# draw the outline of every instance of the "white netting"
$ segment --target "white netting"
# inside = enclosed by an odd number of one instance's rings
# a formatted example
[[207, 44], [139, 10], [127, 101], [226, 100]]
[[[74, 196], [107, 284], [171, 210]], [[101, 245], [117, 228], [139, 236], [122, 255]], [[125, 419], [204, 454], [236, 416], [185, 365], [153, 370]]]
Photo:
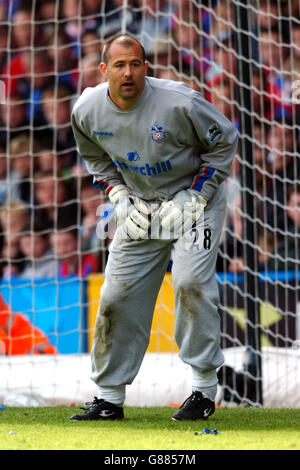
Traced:
[[[101, 57], [101, 47], [106, 38], [118, 32], [128, 32], [143, 41], [151, 75], [156, 77], [182, 80], [200, 92], [229, 118], [239, 130], [240, 144], [226, 187], [228, 195], [228, 211], [217, 266], [221, 297], [222, 347], [248, 350], [246, 356], [238, 355], [240, 363], [227, 363], [241, 372], [243, 364], [261, 357], [265, 393], [269, 373], [274, 370], [256, 348], [274, 348], [275, 357], [284, 357], [282, 364], [287, 365], [292, 350], [296, 355], [300, 337], [298, 285], [300, 206], [299, 164], [300, 128], [300, 0], [204, 0], [151, 0], [35, 0], [0, 0], [0, 171], [1, 277], [0, 352], [5, 354], [6, 388], [1, 394], [20, 390], [20, 382], [14, 382], [14, 374], [18, 375], [15, 355], [32, 353], [87, 354], [90, 346], [95, 296], [90, 293], [90, 274], [103, 272], [107, 258], [107, 248], [113, 233], [105, 240], [99, 240], [95, 230], [101, 214], [110, 217], [111, 208], [92, 186], [76, 147], [70, 124], [70, 112], [72, 105], [82, 90], [104, 80], [98, 68]], [[244, 400], [258, 403], [257, 378], [248, 386], [237, 386], [227, 369], [225, 399], [236, 402]], [[45, 356], [60, 377], [61, 357], [54, 354]], [[28, 357], [26, 363], [32, 374], [39, 371], [36, 361]], [[39, 392], [33, 381], [25, 386], [30, 394]], [[296, 361], [292, 362], [291, 376], [299, 375]], [[282, 369], [281, 365], [276, 376], [279, 389]], [[159, 326], [154, 335], [167, 334]], [[250, 308], [255, 309], [255, 315], [248, 317]], [[245, 14], [249, 30], [244, 29]], [[97, 213], [100, 201], [104, 210]], [[153, 379], [153, 390], [158, 391]], [[275, 402], [268, 397], [267, 404]]]

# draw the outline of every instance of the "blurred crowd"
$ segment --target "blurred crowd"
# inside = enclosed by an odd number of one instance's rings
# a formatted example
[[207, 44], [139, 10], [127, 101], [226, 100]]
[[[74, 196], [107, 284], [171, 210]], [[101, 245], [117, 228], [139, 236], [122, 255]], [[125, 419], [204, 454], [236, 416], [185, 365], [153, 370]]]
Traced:
[[[144, 43], [151, 76], [184, 81], [200, 92], [217, 107], [239, 128], [241, 113], [246, 111], [237, 91], [244, 85], [239, 80], [239, 63], [236, 44], [238, 28], [234, 2], [230, 0], [191, 1], [187, 0], [129, 0], [126, 12], [122, 8], [123, 0], [38, 0], [34, 2], [21, 0], [0, 0], [0, 80], [5, 83], [6, 100], [2, 100], [0, 119], [0, 275], [4, 280], [14, 276], [31, 279], [60, 276], [81, 275], [104, 271], [108, 246], [114, 233], [108, 233], [105, 238], [97, 237], [97, 223], [112, 210], [104, 196], [94, 189], [76, 147], [70, 124], [70, 113], [74, 102], [85, 87], [95, 86], [103, 81], [99, 68], [103, 41], [126, 26], [126, 31], [134, 35]], [[300, 245], [300, 202], [299, 171], [300, 126], [299, 105], [292, 101], [294, 83], [300, 80], [300, 5], [298, 0], [255, 0], [248, 11], [251, 30], [249, 36], [251, 58], [248, 62], [251, 82], [252, 161], [254, 179], [255, 221], [257, 232], [258, 269], [296, 269]], [[218, 271], [242, 272], [244, 243], [247, 236], [244, 228], [245, 214], [244, 207], [247, 190], [243, 185], [242, 171], [245, 166], [242, 144], [236, 156], [230, 177], [226, 183], [229, 204], [228, 214], [218, 261]]]

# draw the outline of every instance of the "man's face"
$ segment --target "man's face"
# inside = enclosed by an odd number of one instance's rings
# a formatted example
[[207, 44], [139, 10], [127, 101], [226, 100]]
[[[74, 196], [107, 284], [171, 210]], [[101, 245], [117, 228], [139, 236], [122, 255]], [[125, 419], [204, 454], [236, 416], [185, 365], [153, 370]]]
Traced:
[[294, 222], [297, 226], [299, 229], [300, 225], [300, 193], [296, 192], [291, 193], [288, 203], [288, 207], [287, 211], [289, 216]]
[[291, 154], [292, 154], [294, 149], [293, 132], [289, 128], [282, 126], [275, 125], [272, 128], [267, 138], [267, 142], [268, 146], [272, 153], [270, 162], [272, 167], [274, 171], [281, 170], [285, 166], [289, 164], [292, 158]]
[[117, 41], [111, 45], [109, 52], [108, 64], [101, 63], [100, 67], [109, 85], [109, 92], [112, 100], [119, 108], [124, 110], [129, 108], [138, 98], [144, 89], [146, 72], [148, 64], [143, 61], [142, 52], [138, 44], [134, 44], [129, 47], [125, 47], [121, 42]]
[[53, 98], [52, 100], [48, 98], [43, 101], [43, 110], [45, 115], [48, 122], [55, 126], [65, 124], [69, 122], [70, 118], [70, 105], [69, 101], [65, 101], [67, 98], [62, 98], [55, 102]]
[[25, 47], [30, 45], [31, 43], [32, 21], [30, 13], [23, 12], [21, 11], [17, 11], [14, 16], [13, 27], [13, 37], [18, 47]]
[[76, 256], [77, 250], [77, 241], [75, 237], [69, 232], [59, 232], [51, 235], [51, 242], [53, 249], [55, 253], [58, 258], [67, 259], [73, 256]]
[[53, 205], [54, 204], [55, 194], [55, 183], [53, 178], [45, 178], [37, 184], [35, 193], [39, 204], [44, 205], [48, 207]]
[[280, 68], [281, 66], [280, 62], [282, 57], [282, 51], [280, 45], [281, 41], [280, 40], [280, 35], [276, 32], [261, 32], [259, 38], [259, 48], [260, 54], [262, 61], [266, 66]]
[[34, 258], [35, 259], [39, 259], [45, 252], [48, 247], [48, 244], [47, 239], [40, 235], [36, 234], [30, 234], [28, 235], [23, 235], [20, 239], [20, 246], [23, 253], [26, 257]]
[[6, 124], [13, 129], [18, 127], [22, 125], [26, 119], [26, 103], [22, 102], [17, 98], [13, 98], [11, 97], [7, 103], [1, 105], [1, 120], [6, 126]]
[[299, 27], [292, 29], [292, 38], [293, 50], [296, 57], [300, 58], [300, 29]]

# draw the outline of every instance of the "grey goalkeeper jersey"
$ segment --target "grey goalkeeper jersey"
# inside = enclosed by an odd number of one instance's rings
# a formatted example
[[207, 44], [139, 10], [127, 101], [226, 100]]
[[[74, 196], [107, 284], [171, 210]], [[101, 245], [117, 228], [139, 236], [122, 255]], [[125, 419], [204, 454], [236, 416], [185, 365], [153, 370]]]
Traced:
[[107, 193], [115, 184], [126, 184], [134, 194], [147, 200], [167, 200], [180, 190], [190, 188], [197, 190], [208, 199], [213, 197], [218, 187], [229, 174], [231, 165], [237, 147], [237, 132], [232, 123], [199, 93], [188, 87], [185, 83], [162, 79], [146, 77], [144, 90], [134, 104], [126, 111], [121, 110], [110, 100], [107, 82], [92, 88], [85, 89], [75, 104], [72, 113], [72, 125], [79, 153], [85, 160], [88, 172], [93, 175], [96, 188], [102, 186]]

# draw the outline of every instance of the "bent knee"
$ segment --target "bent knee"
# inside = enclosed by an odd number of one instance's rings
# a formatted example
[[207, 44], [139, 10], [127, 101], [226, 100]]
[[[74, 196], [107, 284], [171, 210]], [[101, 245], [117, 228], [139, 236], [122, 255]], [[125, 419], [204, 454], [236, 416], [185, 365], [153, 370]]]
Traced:
[[112, 283], [106, 280], [105, 281], [100, 292], [100, 307], [107, 309], [113, 309], [117, 308], [127, 301], [131, 297], [131, 292], [130, 288], [126, 284], [122, 282], [118, 283]]
[[192, 303], [210, 302], [216, 305], [219, 301], [219, 292], [218, 287], [216, 283], [210, 284], [209, 282], [208, 284], [197, 281], [188, 280], [183, 277], [181, 280], [174, 285], [174, 289], [176, 298], [179, 302], [191, 304]]

